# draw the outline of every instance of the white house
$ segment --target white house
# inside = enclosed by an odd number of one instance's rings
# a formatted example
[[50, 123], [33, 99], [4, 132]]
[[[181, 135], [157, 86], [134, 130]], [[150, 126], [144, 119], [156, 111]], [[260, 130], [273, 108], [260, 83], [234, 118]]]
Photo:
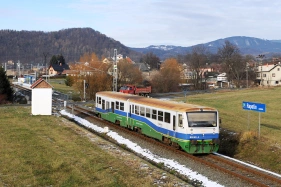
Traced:
[[279, 61], [278, 64], [270, 64], [262, 65], [258, 66], [257, 77], [256, 77], [259, 82], [260, 85], [263, 86], [276, 86], [281, 85], [281, 65]]
[[51, 115], [52, 113], [52, 89], [53, 87], [47, 82], [41, 78], [40, 78], [29, 87], [32, 89], [32, 102], [31, 109], [32, 115]]

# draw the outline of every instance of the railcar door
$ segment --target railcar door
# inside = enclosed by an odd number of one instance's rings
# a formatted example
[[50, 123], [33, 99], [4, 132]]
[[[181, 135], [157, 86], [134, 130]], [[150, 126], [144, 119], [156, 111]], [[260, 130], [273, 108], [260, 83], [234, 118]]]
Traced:
[[114, 109], [115, 105], [114, 107], [114, 102], [111, 102], [111, 112], [114, 113]]
[[109, 105], [109, 101], [106, 101], [106, 111], [109, 112], [109, 107], [110, 109]]
[[177, 116], [173, 115], [173, 128], [174, 132], [176, 128], [176, 117]]

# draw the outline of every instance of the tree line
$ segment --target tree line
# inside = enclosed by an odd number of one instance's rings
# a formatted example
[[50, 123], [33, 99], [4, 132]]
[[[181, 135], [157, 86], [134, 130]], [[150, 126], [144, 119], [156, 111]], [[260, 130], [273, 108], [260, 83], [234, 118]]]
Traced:
[[[248, 61], [254, 60], [254, 57], [249, 55], [245, 56], [242, 55], [236, 45], [231, 44], [229, 41], [225, 41], [224, 45], [218, 50], [217, 54], [211, 54], [204, 45], [198, 45], [193, 47], [191, 52], [185, 55], [169, 58], [162, 62], [160, 60], [157, 56], [152, 53], [144, 54], [140, 61], [144, 64], [148, 66], [149, 72], [144, 73], [134, 64], [126, 59], [123, 59], [118, 62], [118, 80], [117, 78], [118, 88], [126, 84], [140, 85], [147, 81], [152, 87], [154, 92], [171, 92], [180, 91], [179, 84], [182, 83], [187, 83], [182, 79], [184, 76], [184, 63], [188, 66], [192, 75], [190, 80], [188, 80], [194, 87], [195, 90], [206, 89], [206, 84], [204, 80], [206, 77], [206, 73], [202, 70], [208, 67], [211, 67], [213, 71], [225, 72], [229, 81], [236, 85], [238, 88], [241, 84], [241, 81], [245, 79], [245, 73]], [[67, 84], [72, 83], [75, 88], [79, 91], [81, 99], [83, 98], [84, 80], [88, 83], [89, 86], [86, 91], [88, 99], [94, 99], [96, 91], [112, 90], [112, 63], [103, 63], [101, 58], [100, 58], [94, 53], [87, 53], [80, 57], [79, 62], [81, 62], [70, 65], [71, 69], [79, 71], [79, 76], [67, 77]], [[255, 79], [255, 72], [249, 70], [249, 78], [253, 80]]]

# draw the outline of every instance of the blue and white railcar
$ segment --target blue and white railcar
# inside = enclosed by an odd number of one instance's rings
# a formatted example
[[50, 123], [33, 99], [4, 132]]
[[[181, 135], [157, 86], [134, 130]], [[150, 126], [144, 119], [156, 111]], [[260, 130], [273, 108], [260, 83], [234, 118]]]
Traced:
[[96, 111], [99, 116], [104, 119], [139, 132], [148, 136], [159, 140], [165, 143], [179, 148], [189, 153], [194, 154], [217, 152], [219, 145], [219, 118], [218, 111], [214, 108], [190, 104], [173, 102], [150, 98], [143, 97], [115, 92], [98, 92], [96, 95]]

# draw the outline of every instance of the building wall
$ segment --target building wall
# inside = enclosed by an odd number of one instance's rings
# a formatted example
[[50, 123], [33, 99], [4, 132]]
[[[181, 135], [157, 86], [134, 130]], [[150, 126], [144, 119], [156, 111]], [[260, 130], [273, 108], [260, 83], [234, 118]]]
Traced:
[[257, 78], [261, 78], [261, 74], [262, 74], [262, 80], [260, 84], [264, 86], [276, 86], [281, 85], [281, 67], [280, 65], [276, 65], [274, 68], [268, 71], [261, 71], [263, 72], [258, 74]]
[[32, 115], [51, 115], [52, 113], [52, 88], [36, 88], [32, 89]]

